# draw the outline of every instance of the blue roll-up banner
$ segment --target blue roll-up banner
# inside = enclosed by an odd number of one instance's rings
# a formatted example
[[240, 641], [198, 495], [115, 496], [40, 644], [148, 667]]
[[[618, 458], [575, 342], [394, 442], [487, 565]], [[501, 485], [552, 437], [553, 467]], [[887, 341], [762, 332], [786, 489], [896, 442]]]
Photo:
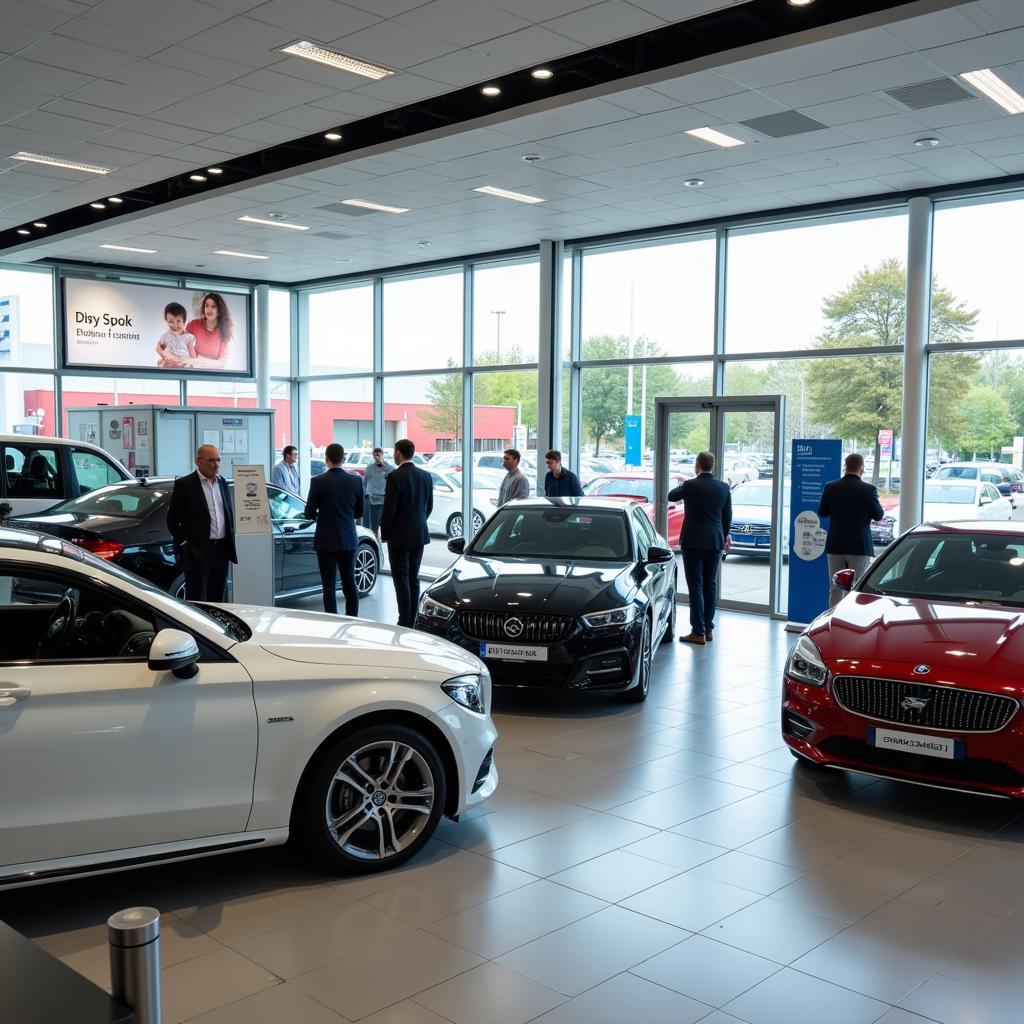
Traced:
[[642, 417], [638, 415], [625, 415], [625, 464], [629, 466], [640, 466], [642, 462]]
[[792, 442], [789, 554], [789, 586], [788, 617], [790, 624], [807, 624], [827, 608], [830, 584], [825, 547], [828, 519], [819, 519], [817, 512], [824, 484], [841, 476], [842, 441], [833, 439], [797, 439]]

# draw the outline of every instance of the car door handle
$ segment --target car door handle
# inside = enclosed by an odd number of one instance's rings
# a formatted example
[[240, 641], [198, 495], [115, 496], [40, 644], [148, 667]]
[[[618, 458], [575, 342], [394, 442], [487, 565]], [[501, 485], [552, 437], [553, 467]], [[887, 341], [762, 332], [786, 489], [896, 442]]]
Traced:
[[31, 689], [24, 687], [6, 687], [0, 686], [0, 707], [4, 707], [13, 705], [18, 701], [30, 697], [32, 692]]
[[289, 534], [296, 532], [300, 528], [293, 525], [285, 525], [282, 529], [284, 533]]

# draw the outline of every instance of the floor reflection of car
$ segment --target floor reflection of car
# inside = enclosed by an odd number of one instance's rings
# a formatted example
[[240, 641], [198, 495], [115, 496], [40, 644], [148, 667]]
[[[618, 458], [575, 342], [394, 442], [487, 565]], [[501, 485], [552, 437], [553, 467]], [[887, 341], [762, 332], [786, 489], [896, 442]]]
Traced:
[[[165, 523], [173, 478], [154, 478], [150, 480], [108, 485], [42, 513], [19, 517], [10, 521], [71, 541], [102, 558], [112, 561], [178, 596], [184, 596], [184, 578], [176, 564], [171, 538]], [[303, 499], [273, 485], [268, 485], [275, 553], [275, 596], [281, 598], [321, 591], [317, 558], [313, 546], [315, 523], [305, 518]], [[359, 546], [356, 556], [356, 582], [361, 597], [369, 594], [375, 586], [382, 560], [381, 546], [370, 531], [358, 526]]]
[[[771, 551], [771, 538], [773, 482], [769, 479], [741, 483], [732, 492], [731, 554], [757, 555], [768, 557]], [[784, 555], [788, 549], [789, 531], [789, 512], [788, 507], [782, 513]]]
[[676, 562], [665, 540], [655, 533], [641, 507], [616, 500], [584, 499], [533, 499], [513, 502], [500, 509], [469, 544], [460, 538], [448, 544], [461, 557], [424, 591], [415, 625], [479, 654], [487, 664], [495, 685], [567, 689], [621, 693], [632, 702], [647, 698], [654, 648], [661, 639], [671, 639], [675, 626]]
[[[654, 473], [640, 470], [635, 472], [625, 471], [604, 474], [591, 481], [584, 488], [585, 496], [625, 498], [641, 504], [652, 525], [656, 525], [656, 511], [654, 501]], [[678, 543], [684, 516], [683, 502], [669, 502], [667, 508], [666, 534], [672, 546]], [[668, 488], [672, 489], [691, 478], [691, 474], [673, 471], [668, 478]]]
[[0, 888], [70, 876], [279, 844], [293, 837], [338, 872], [363, 873], [400, 865], [428, 842], [441, 816], [454, 817], [487, 799], [498, 785], [492, 754], [497, 735], [490, 717], [490, 681], [484, 664], [463, 649], [412, 630], [318, 613], [237, 605], [190, 605], [67, 542], [29, 531], [0, 529], [0, 736], [0, 777], [18, 782], [5, 786], [0, 824]]
[[[1024, 524], [956, 524], [920, 525], [894, 543], [832, 612], [818, 618], [796, 641], [785, 671], [782, 732], [794, 755], [821, 765], [969, 791], [1024, 798], [1024, 684], [1020, 667], [1024, 659], [1024, 637], [1019, 628], [1024, 605]], [[854, 586], [853, 570], [844, 570], [835, 577], [846, 590]]]
[[923, 517], [925, 521], [956, 520], [1008, 520], [1012, 517], [1013, 505], [1009, 499], [1002, 496], [993, 484], [967, 480], [933, 478], [924, 482], [924, 496]]

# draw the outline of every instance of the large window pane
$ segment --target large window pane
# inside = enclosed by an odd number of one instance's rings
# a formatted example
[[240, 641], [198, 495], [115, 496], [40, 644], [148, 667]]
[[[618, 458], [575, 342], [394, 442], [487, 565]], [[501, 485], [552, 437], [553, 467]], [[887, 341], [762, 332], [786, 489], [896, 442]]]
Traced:
[[9, 372], [0, 372], [0, 432], [47, 435], [60, 434], [55, 414], [54, 379], [51, 375]]
[[583, 255], [581, 324], [582, 328], [582, 359], [600, 359], [662, 355], [683, 356], [710, 354], [713, 348], [714, 312], [715, 246], [712, 238], [699, 239], [620, 250], [588, 252]]
[[329, 443], [341, 443], [348, 453], [361, 449], [372, 449], [374, 412], [373, 400], [373, 378], [364, 378], [311, 382], [309, 386], [310, 408], [309, 412], [311, 447], [309, 455], [311, 476], [325, 471], [324, 450]]
[[474, 269], [473, 286], [473, 329], [474, 363], [488, 365], [538, 362], [539, 298], [539, 262], [533, 261], [494, 267], [482, 266]]
[[53, 277], [50, 271], [25, 271], [0, 268], [0, 367], [20, 366], [50, 368], [54, 367], [53, 322]]
[[[187, 398], [189, 406], [244, 408], [258, 408], [256, 383], [250, 381], [232, 382], [200, 379], [187, 381]], [[275, 410], [274, 425], [274, 447], [279, 450], [286, 444], [291, 442], [291, 412], [290, 385], [288, 381], [271, 381], [271, 407]]]
[[529, 479], [532, 493], [536, 492], [538, 462], [543, 462], [543, 453], [537, 452], [538, 372], [533, 370], [525, 371], [503, 371], [476, 374], [474, 384], [473, 435], [474, 489], [480, 495], [488, 495], [485, 510], [489, 513], [496, 505], [497, 492], [506, 472], [501, 463], [505, 448], [513, 447], [520, 451], [522, 458], [520, 467]]
[[173, 377], [133, 378], [78, 376], [63, 376], [62, 381], [62, 403], [64, 414], [63, 434], [68, 432], [68, 409], [104, 405], [119, 406], [132, 404], [145, 405], [176, 406], [180, 404], [179, 380]]
[[335, 374], [348, 371], [373, 369], [373, 289], [371, 284], [363, 284], [330, 291], [310, 293], [308, 300], [309, 318], [308, 331], [309, 349], [308, 358], [308, 374]]
[[463, 273], [459, 270], [440, 274], [384, 281], [383, 290], [383, 356], [385, 370], [403, 370], [461, 365], [463, 348]]
[[934, 223], [933, 269], [940, 290], [933, 300], [942, 303], [955, 329], [931, 340], [954, 341], [974, 339], [988, 341], [1024, 339], [1024, 308], [1020, 300], [1020, 241], [1024, 233], [1024, 199], [936, 208]]
[[[907, 242], [907, 218], [903, 213], [886, 216], [736, 233], [729, 235], [727, 270], [726, 350], [732, 353], [754, 353], [818, 347], [877, 344], [902, 345], [904, 336], [903, 299]], [[894, 311], [894, 296], [900, 296]]]

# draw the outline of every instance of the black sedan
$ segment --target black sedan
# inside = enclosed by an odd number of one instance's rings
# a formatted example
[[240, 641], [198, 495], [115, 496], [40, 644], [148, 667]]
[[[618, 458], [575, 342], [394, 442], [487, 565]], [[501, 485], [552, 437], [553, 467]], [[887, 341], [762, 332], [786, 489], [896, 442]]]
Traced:
[[512, 502], [498, 510], [467, 545], [462, 537], [449, 542], [448, 549], [462, 556], [427, 588], [421, 599], [415, 626], [471, 650], [486, 662], [495, 686], [534, 687], [623, 693], [627, 700], [642, 702], [648, 694], [654, 646], [674, 635], [676, 606], [676, 564], [667, 543], [654, 530], [641, 505], [634, 502], [584, 497], [580, 499], [536, 499]]
[[[175, 561], [173, 543], [165, 522], [173, 478], [155, 478], [107, 485], [39, 513], [28, 514], [12, 518], [8, 521], [76, 543], [98, 556], [111, 561], [179, 597], [184, 597], [184, 577]], [[315, 523], [305, 518], [302, 498], [273, 485], [267, 485], [275, 549], [275, 597], [292, 597], [321, 590], [317, 559], [313, 547]], [[358, 526], [359, 544], [356, 559], [356, 580], [360, 596], [367, 596], [374, 588], [382, 561], [380, 545], [371, 532]]]

